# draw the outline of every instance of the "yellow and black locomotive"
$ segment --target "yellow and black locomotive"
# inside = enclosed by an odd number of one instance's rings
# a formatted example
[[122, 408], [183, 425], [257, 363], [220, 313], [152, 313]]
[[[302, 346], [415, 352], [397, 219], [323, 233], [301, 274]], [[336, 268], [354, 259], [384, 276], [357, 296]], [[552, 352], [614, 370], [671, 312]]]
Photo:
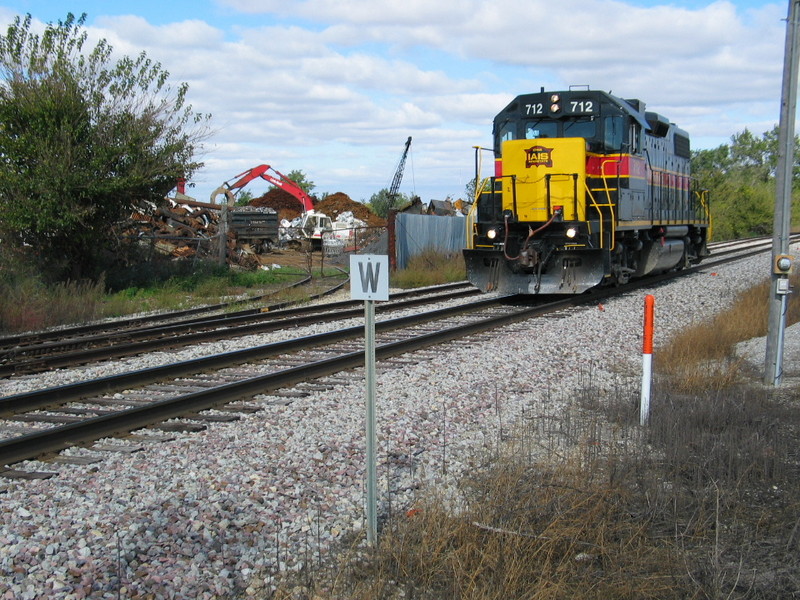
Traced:
[[681, 268], [700, 261], [708, 253], [706, 245], [710, 222], [706, 193], [694, 188], [690, 175], [690, 144], [688, 134], [656, 112], [646, 112], [643, 101], [625, 100], [604, 92], [573, 88], [562, 92], [542, 92], [518, 96], [493, 119], [495, 175], [481, 182], [476, 174], [477, 197], [467, 220], [467, 246], [464, 253], [469, 280], [481, 290], [515, 294], [574, 294], [602, 284], [622, 284], [634, 277]]

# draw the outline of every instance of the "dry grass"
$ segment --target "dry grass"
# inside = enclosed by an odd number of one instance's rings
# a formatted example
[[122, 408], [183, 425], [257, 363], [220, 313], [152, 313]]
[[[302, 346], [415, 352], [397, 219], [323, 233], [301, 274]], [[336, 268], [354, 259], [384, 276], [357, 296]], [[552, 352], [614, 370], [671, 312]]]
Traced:
[[47, 286], [32, 277], [0, 284], [0, 333], [7, 333], [37, 330], [50, 326], [66, 323], [85, 322], [94, 318], [102, 304], [105, 295], [103, 283], [81, 282], [69, 282]]
[[105, 282], [73, 281], [47, 285], [34, 275], [10, 275], [0, 270], [8, 278], [0, 284], [0, 335], [41, 330], [57, 326], [84, 323], [100, 319], [153, 311], [175, 310], [195, 306], [214, 304], [244, 297], [253, 297], [275, 292], [272, 303], [305, 301], [317, 287], [287, 288], [289, 284], [305, 277], [305, 273], [297, 269], [283, 269], [271, 272], [241, 272], [214, 269], [213, 264], [211, 269], [200, 270], [158, 280], [143, 282], [116, 292], [108, 292]]
[[[684, 391], [696, 391], [700, 389], [718, 390], [734, 384], [741, 379], [741, 360], [736, 358], [734, 348], [738, 342], [767, 335], [768, 321], [770, 282], [766, 280], [738, 295], [731, 308], [721, 313], [709, 322], [698, 323], [671, 339], [669, 344], [659, 348], [654, 354], [655, 369], [671, 377], [673, 385]], [[787, 325], [800, 321], [800, 299], [793, 293], [789, 298], [789, 309], [787, 315]], [[800, 276], [794, 274], [791, 285], [796, 288], [800, 283]]]
[[494, 467], [490, 478], [479, 477], [464, 484], [468, 506], [457, 517], [442, 509], [442, 503], [432, 499], [383, 537], [377, 560], [359, 574], [360, 584], [350, 591], [353, 598], [383, 598], [400, 587], [407, 597], [485, 599], [530, 598], [544, 599], [573, 598], [685, 598], [685, 585], [675, 577], [677, 557], [669, 546], [653, 542], [640, 522], [629, 513], [627, 492], [587, 473], [580, 465], [547, 466], [503, 460]]
[[402, 598], [491, 600], [510, 599], [641, 599], [656, 598], [739, 599], [794, 598], [800, 589], [800, 499], [800, 484], [797, 449], [800, 438], [800, 417], [796, 406], [777, 403], [765, 392], [741, 388], [706, 398], [666, 394], [657, 399], [649, 428], [639, 428], [634, 399], [638, 390], [625, 390], [610, 400], [589, 389], [561, 414], [524, 419], [501, 449], [483, 459], [484, 466], [462, 481], [458, 494], [445, 498], [432, 493], [421, 498], [410, 511], [385, 523], [374, 551], [363, 547], [360, 536], [342, 555], [339, 564], [303, 574], [302, 586], [295, 582], [273, 594], [272, 598], [369, 600]]
[[466, 272], [463, 258], [460, 253], [444, 253], [434, 250], [429, 250], [411, 258], [407, 267], [392, 274], [391, 279], [391, 286], [402, 288], [414, 288], [466, 280]]

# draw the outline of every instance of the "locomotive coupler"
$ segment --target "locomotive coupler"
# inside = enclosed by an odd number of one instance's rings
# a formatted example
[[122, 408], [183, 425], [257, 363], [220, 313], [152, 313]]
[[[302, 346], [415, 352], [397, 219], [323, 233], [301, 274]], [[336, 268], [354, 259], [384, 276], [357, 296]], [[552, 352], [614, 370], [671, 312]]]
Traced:
[[519, 255], [519, 264], [525, 267], [532, 268], [539, 263], [541, 254], [535, 249], [529, 246], [521, 251]]

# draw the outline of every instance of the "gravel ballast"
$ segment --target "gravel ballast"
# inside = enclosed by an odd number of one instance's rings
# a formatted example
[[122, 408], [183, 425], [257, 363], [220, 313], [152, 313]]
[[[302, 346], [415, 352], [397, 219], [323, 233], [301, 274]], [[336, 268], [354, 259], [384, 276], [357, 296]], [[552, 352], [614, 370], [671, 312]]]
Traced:
[[[337, 541], [364, 527], [364, 384], [362, 369], [335, 378], [353, 381], [303, 398], [259, 397], [266, 409], [231, 423], [212, 423], [204, 433], [176, 434], [172, 441], [147, 443], [138, 453], [102, 453], [102, 462], [85, 466], [27, 463], [20, 468], [59, 472], [48, 480], [0, 480], [0, 599], [72, 598], [231, 598], [268, 596], [275, 573], [296, 570], [327, 557]], [[623, 373], [636, 374], [641, 367], [642, 298], [649, 292], [656, 297], [656, 348], [673, 333], [727, 308], [737, 293], [769, 275], [769, 254], [740, 263], [706, 270], [667, 285], [580, 309], [558, 319], [536, 319], [402, 358], [416, 363], [378, 367], [377, 393], [379, 478], [382, 514], [386, 512], [386, 490], [390, 488], [392, 511], [403, 510], [425, 488], [454, 486], [461, 474], [474, 467], [477, 453], [496, 442], [498, 426], [509, 427], [521, 414], [554, 413], [586, 375], [573, 365], [592, 363], [593, 387], [614, 389]], [[100, 374], [93, 369], [51, 374], [38, 387]], [[10, 395], [33, 385], [27, 382], [0, 382], [0, 394]], [[153, 359], [125, 359], [123, 371], [149, 365]], [[226, 342], [227, 351], [255, 341], [249, 339]]]

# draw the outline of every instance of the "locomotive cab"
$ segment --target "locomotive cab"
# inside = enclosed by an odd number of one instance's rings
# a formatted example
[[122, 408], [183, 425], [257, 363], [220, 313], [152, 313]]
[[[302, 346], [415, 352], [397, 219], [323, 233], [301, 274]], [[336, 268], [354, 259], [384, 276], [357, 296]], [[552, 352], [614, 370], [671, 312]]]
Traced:
[[688, 137], [673, 125], [653, 117], [638, 100], [625, 101], [602, 92], [578, 91], [521, 95], [495, 118], [495, 175], [484, 184], [468, 220], [468, 247], [463, 251], [470, 281], [482, 290], [526, 294], [549, 293], [579, 293], [603, 283], [625, 283], [630, 277], [681, 266], [700, 259], [704, 253], [708, 221], [707, 204], [695, 200], [690, 188]]

